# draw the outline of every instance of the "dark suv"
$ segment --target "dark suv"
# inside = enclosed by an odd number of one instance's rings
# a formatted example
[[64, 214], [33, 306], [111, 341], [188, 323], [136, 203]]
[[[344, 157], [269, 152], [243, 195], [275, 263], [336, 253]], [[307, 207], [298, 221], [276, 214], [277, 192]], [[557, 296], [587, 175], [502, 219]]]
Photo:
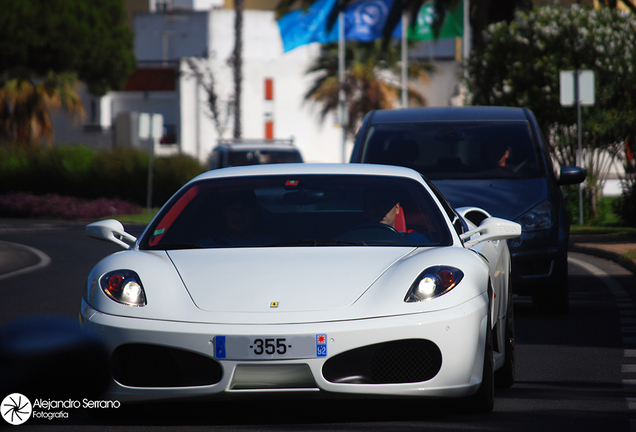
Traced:
[[210, 169], [214, 169], [232, 166], [285, 163], [299, 163], [304, 162], [299, 151], [293, 144], [293, 140], [239, 139], [235, 140], [231, 139], [229, 140], [219, 140], [217, 147], [214, 148], [208, 160]]
[[523, 108], [483, 107], [447, 107], [371, 111], [365, 118], [356, 140], [351, 159], [352, 163], [373, 163], [405, 166], [417, 170], [431, 181], [454, 207], [476, 206], [482, 208], [494, 216], [516, 221], [522, 225], [523, 231], [521, 237], [508, 241], [512, 257], [512, 276], [513, 292], [524, 295], [532, 295], [536, 304], [551, 311], [566, 312], [568, 307], [568, 278], [567, 253], [570, 223], [564, 207], [564, 198], [560, 185], [581, 183], [587, 175], [584, 169], [572, 166], [562, 166], [559, 175], [555, 174], [548, 146], [531, 111]]

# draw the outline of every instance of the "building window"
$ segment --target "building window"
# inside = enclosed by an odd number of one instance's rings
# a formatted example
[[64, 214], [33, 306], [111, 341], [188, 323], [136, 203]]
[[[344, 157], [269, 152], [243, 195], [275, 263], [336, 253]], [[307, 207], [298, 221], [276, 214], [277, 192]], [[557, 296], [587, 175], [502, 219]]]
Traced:
[[154, 12], [166, 12], [172, 10], [172, 0], [150, 0], [151, 2], [150, 9]]

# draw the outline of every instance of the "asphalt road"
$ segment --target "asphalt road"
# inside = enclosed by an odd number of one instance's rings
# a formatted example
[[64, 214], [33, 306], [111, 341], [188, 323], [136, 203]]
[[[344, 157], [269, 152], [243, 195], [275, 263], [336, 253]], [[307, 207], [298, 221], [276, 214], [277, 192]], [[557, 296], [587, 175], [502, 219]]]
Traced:
[[[288, 430], [317, 431], [327, 430], [364, 431], [428, 430], [435, 431], [636, 431], [636, 281], [635, 276], [612, 262], [587, 255], [570, 253], [570, 313], [566, 315], [544, 315], [535, 310], [529, 298], [515, 297], [515, 312], [517, 339], [517, 381], [511, 389], [497, 389], [494, 412], [486, 415], [462, 414], [453, 401], [404, 400], [392, 401], [295, 401], [191, 402], [150, 405], [131, 418], [110, 425], [108, 430], [159, 430], [273, 431]], [[34, 262], [31, 270], [0, 278], [0, 324], [30, 314], [50, 314], [77, 317], [80, 299], [86, 277], [94, 264], [105, 255], [121, 249], [116, 245], [87, 238], [83, 235], [84, 223], [58, 223], [0, 220], [0, 241], [20, 252], [25, 246], [42, 252], [51, 261], [41, 266]], [[66, 419], [31, 419], [19, 430], [104, 430], [104, 420], [92, 418], [85, 409], [70, 409]], [[140, 227], [128, 227], [138, 236]]]

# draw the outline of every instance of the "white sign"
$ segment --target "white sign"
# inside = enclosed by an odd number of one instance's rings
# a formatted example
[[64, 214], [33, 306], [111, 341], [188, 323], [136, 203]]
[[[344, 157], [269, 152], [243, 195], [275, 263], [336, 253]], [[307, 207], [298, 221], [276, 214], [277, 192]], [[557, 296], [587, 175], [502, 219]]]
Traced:
[[[582, 106], [592, 106], [595, 102], [595, 83], [594, 72], [590, 70], [578, 70], [578, 80], [579, 100]], [[575, 87], [575, 71], [569, 70], [571, 71], [560, 71], [560, 102], [562, 106], [572, 106], [576, 104]]]
[[139, 126], [138, 124], [139, 138], [142, 139], [151, 139], [149, 138], [158, 139], [163, 136], [163, 115], [154, 113], [139, 113]]

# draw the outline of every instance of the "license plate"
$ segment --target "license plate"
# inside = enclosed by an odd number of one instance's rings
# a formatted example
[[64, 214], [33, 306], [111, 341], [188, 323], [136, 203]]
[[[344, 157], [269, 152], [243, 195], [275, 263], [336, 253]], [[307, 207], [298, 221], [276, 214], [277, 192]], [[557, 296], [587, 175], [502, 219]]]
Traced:
[[228, 336], [218, 335], [214, 337], [215, 358], [220, 359], [246, 360], [293, 359], [327, 357], [326, 334], [314, 335], [276, 336]]

